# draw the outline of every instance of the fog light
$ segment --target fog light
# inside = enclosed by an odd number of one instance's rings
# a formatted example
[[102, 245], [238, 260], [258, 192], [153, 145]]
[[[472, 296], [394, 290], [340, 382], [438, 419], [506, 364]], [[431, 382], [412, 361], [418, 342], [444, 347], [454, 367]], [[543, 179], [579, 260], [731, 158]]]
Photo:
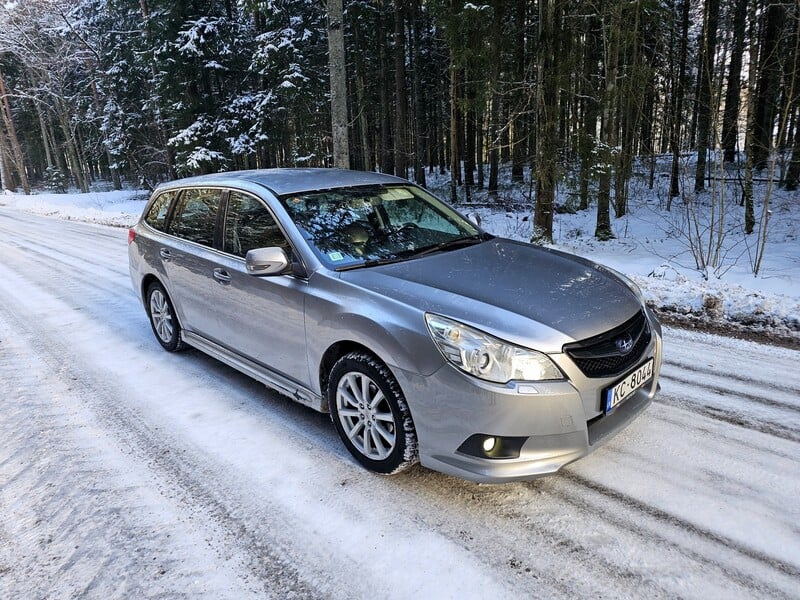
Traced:
[[528, 439], [527, 437], [509, 436], [499, 436], [482, 433], [472, 435], [463, 442], [456, 451], [463, 454], [483, 459], [508, 459], [519, 458], [522, 447]]

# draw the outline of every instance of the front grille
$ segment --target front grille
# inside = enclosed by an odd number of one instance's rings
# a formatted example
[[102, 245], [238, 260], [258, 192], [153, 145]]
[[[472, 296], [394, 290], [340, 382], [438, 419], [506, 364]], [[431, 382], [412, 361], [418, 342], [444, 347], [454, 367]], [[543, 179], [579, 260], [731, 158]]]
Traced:
[[[638, 361], [648, 345], [651, 338], [650, 327], [643, 311], [639, 311], [636, 315], [620, 326], [603, 334], [564, 346], [564, 350], [576, 364], [585, 376], [592, 378], [602, 378], [618, 375], [634, 365]], [[629, 352], [623, 353], [619, 350], [616, 341], [629, 335], [634, 346]]]

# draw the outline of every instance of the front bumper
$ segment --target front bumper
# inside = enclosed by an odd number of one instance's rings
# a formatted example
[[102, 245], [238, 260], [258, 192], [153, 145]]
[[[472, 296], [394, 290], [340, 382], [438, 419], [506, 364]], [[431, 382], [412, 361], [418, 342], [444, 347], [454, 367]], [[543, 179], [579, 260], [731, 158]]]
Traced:
[[[426, 377], [395, 369], [395, 373], [408, 401], [417, 432], [421, 464], [437, 471], [475, 481], [494, 483], [532, 479], [556, 472], [565, 465], [587, 455], [633, 421], [650, 403], [657, 392], [662, 350], [660, 329], [654, 324], [652, 340], [636, 365], [655, 357], [653, 379], [609, 414], [603, 414], [601, 407], [601, 392], [623, 377], [585, 378], [565, 354], [552, 356], [567, 376], [567, 380], [554, 382], [491, 384], [464, 374], [448, 364]], [[516, 458], [484, 458], [458, 451], [466, 439], [476, 434], [501, 437], [526, 438]]]

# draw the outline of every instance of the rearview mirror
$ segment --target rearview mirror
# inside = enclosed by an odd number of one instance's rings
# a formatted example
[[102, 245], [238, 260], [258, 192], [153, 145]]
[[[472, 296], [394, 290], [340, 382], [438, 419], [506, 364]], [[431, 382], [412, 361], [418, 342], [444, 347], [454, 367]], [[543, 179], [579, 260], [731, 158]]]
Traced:
[[289, 268], [290, 264], [287, 256], [284, 250], [279, 247], [262, 248], [254, 249], [247, 252], [245, 261], [248, 274], [255, 276], [260, 276], [279, 275], [285, 272]]

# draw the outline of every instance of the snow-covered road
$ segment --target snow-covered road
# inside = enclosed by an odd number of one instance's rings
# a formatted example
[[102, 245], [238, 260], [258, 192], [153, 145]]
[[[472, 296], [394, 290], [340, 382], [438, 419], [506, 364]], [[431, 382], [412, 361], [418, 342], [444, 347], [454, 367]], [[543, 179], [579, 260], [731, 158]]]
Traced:
[[32, 216], [0, 208], [0, 598], [133, 597], [425, 598], [634, 597], [755, 598], [800, 597], [800, 352], [676, 330], [666, 330], [662, 394], [634, 425], [595, 453], [545, 480], [497, 486], [477, 485], [418, 468], [392, 479], [371, 475], [355, 465], [338, 440], [328, 417], [299, 406], [198, 352], [166, 354], [156, 342], [128, 280], [125, 230]]

